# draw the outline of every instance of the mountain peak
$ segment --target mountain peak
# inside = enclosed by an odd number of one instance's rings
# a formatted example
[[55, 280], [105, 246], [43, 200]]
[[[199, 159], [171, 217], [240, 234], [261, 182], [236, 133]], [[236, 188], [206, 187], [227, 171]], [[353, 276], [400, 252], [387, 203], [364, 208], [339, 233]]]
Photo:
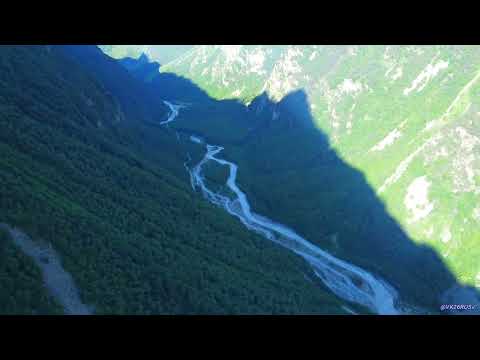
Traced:
[[138, 59], [139, 62], [143, 64], [146, 64], [150, 62], [150, 61], [147, 55], [143, 52], [142, 53]]

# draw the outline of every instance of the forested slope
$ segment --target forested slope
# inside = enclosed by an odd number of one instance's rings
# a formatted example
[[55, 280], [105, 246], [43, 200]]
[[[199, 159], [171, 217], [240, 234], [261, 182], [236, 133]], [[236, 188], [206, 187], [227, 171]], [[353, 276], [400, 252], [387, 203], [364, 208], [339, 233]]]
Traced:
[[[342, 312], [339, 301], [314, 281], [305, 281], [311, 275], [309, 267], [298, 258], [246, 230], [240, 222], [205, 202], [191, 190], [187, 177], [181, 170], [185, 156], [173, 133], [152, 124], [154, 111], [144, 104], [139, 108], [132, 102], [128, 111], [121, 99], [98, 73], [65, 57], [62, 48], [39, 46], [1, 46], [0, 62], [0, 221], [19, 228], [33, 238], [47, 242], [58, 252], [65, 270], [71, 273], [80, 290], [80, 298], [99, 314], [332, 313]], [[7, 235], [2, 235], [0, 280], [4, 285], [0, 302], [0, 313], [57, 313], [61, 311], [44, 289], [37, 269], [13, 247]]]

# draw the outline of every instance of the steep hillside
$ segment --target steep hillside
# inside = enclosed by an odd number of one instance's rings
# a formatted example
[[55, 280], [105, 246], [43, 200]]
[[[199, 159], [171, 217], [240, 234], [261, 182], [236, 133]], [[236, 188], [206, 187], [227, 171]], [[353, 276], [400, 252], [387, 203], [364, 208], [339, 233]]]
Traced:
[[[192, 191], [183, 164], [188, 150], [192, 156], [200, 156], [202, 150], [176, 137], [173, 131], [158, 126], [156, 115], [166, 110], [152, 107], [155, 103], [148, 98], [142, 103], [140, 93], [149, 94], [141, 82], [132, 77], [120, 66], [94, 49], [81, 47], [77, 49], [42, 46], [1, 46], [0, 62], [0, 222], [19, 229], [35, 241], [48, 244], [58, 253], [62, 266], [72, 277], [78, 287], [80, 300], [97, 314], [314, 313], [344, 313], [341, 302], [312, 278], [311, 270], [303, 261], [245, 229], [241, 223], [204, 201]], [[0, 232], [0, 241], [2, 293], [0, 299], [0, 313], [61, 313], [54, 295], [46, 293], [37, 267], [15, 247], [6, 233]]]
[[159, 71], [160, 64], [156, 62], [150, 62], [148, 58], [144, 53], [137, 59], [129, 57], [120, 59], [119, 63], [124, 67], [132, 74], [139, 79], [143, 81], [151, 81], [154, 77], [158, 75]]
[[[177, 73], [190, 79], [215, 98], [239, 98], [247, 103], [264, 92], [272, 101], [271, 109], [263, 113], [273, 123], [281, 114], [292, 119], [302, 111], [311, 114], [311, 122], [318, 131], [326, 134], [332, 147], [346, 163], [362, 172], [390, 213], [414, 241], [434, 248], [461, 282], [480, 287], [480, 266], [477, 260], [480, 256], [480, 135], [480, 93], [480, 47], [476, 46], [200, 46], [162, 67], [162, 71]], [[310, 237], [318, 236], [333, 219], [326, 219], [317, 209], [326, 199], [320, 190], [325, 178], [312, 160], [318, 151], [315, 129], [299, 132], [287, 130], [263, 135], [261, 144], [240, 150], [248, 160], [244, 163], [253, 173], [240, 179], [260, 198], [277, 182], [291, 184], [291, 198], [281, 193], [268, 195], [268, 201], [276, 206], [257, 205], [270, 211], [284, 221], [297, 224]], [[304, 91], [308, 107], [301, 110], [288, 106], [291, 117], [276, 103], [299, 90]], [[332, 228], [327, 234], [346, 246], [351, 240], [350, 236]], [[250, 108], [261, 113], [258, 100]], [[266, 168], [275, 173], [271, 176], [266, 173]], [[259, 177], [247, 185], [254, 175]], [[353, 199], [351, 193], [344, 202]]]
[[95, 79], [99, 80], [101, 84], [119, 100], [128, 118], [135, 119], [142, 119], [152, 122], [157, 122], [167, 117], [168, 109], [164, 104], [161, 98], [147, 87], [143, 86], [142, 82], [137, 81], [117, 60], [107, 57], [97, 46], [91, 45], [84, 46], [74, 45], [67, 46], [59, 46], [63, 53], [72, 59], [85, 69], [90, 72]]

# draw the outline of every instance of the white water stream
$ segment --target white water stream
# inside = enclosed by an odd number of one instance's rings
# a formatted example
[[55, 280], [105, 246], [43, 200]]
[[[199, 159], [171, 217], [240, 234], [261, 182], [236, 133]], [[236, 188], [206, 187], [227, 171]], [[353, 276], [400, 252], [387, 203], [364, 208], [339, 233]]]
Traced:
[[[193, 188], [200, 188], [205, 198], [215, 204], [222, 207], [232, 215], [238, 217], [247, 228], [258, 233], [303, 257], [312, 267], [314, 272], [331, 291], [344, 300], [362, 305], [379, 314], [399, 314], [398, 293], [394, 288], [378, 277], [354, 265], [339, 259], [306, 240], [293, 230], [285, 226], [253, 212], [246, 195], [238, 186], [236, 182], [238, 169], [238, 165], [216, 156], [222, 151], [223, 147], [206, 144], [207, 151], [203, 159], [191, 169], [186, 166], [190, 174]], [[226, 185], [236, 196], [232, 198], [214, 192], [207, 187], [202, 171], [204, 166], [207, 162], [215, 162], [223, 166], [229, 166], [229, 175]], [[178, 114], [178, 106], [165, 102], [172, 111], [166, 123], [173, 121]], [[191, 140], [197, 143], [205, 143], [200, 139], [191, 135]]]

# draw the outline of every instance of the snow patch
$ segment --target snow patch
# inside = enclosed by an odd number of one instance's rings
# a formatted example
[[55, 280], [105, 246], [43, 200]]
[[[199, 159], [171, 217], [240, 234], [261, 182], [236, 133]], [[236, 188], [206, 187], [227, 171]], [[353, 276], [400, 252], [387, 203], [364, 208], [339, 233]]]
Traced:
[[441, 60], [434, 65], [428, 64], [412, 83], [410, 87], [405, 89], [403, 93], [406, 96], [415, 89], [419, 92], [427, 85], [429, 81], [437, 75], [442, 69], [446, 69], [450, 62]]
[[394, 143], [395, 140], [401, 137], [402, 133], [396, 127], [394, 130], [390, 132], [387, 136], [369, 150], [372, 151], [381, 151], [388, 146]]
[[398, 66], [394, 63], [386, 72], [384, 76], [394, 81], [402, 77], [403, 73], [403, 68], [400, 66], [396, 67]]
[[391, 78], [392, 80], [396, 80], [402, 77], [403, 73], [403, 71], [402, 67], [398, 67], [395, 72], [392, 76]]
[[232, 91], [232, 96], [236, 97], [240, 96], [243, 91], [243, 89], [236, 89], [233, 93]]
[[445, 243], [449, 242], [452, 236], [452, 235], [448, 227], [445, 227], [441, 235], [441, 240], [444, 244]]
[[477, 221], [480, 222], [480, 207], [476, 207], [472, 212], [472, 218]]
[[428, 216], [434, 207], [433, 203], [430, 203], [428, 197], [428, 191], [431, 184], [428, 180], [426, 176], [416, 178], [407, 188], [407, 193], [404, 200], [404, 204], [407, 210], [409, 210], [411, 214], [411, 218], [409, 219], [409, 223], [415, 222]]
[[340, 84], [338, 89], [339, 89], [341, 93], [347, 93], [345, 94], [355, 93], [361, 91], [363, 87], [361, 83], [359, 82], [355, 82], [351, 79], [344, 79], [342, 83]]
[[356, 46], [351, 46], [353, 47], [349, 47], [347, 51], [348, 53], [348, 55], [353, 56], [357, 56], [358, 52], [358, 47]]

